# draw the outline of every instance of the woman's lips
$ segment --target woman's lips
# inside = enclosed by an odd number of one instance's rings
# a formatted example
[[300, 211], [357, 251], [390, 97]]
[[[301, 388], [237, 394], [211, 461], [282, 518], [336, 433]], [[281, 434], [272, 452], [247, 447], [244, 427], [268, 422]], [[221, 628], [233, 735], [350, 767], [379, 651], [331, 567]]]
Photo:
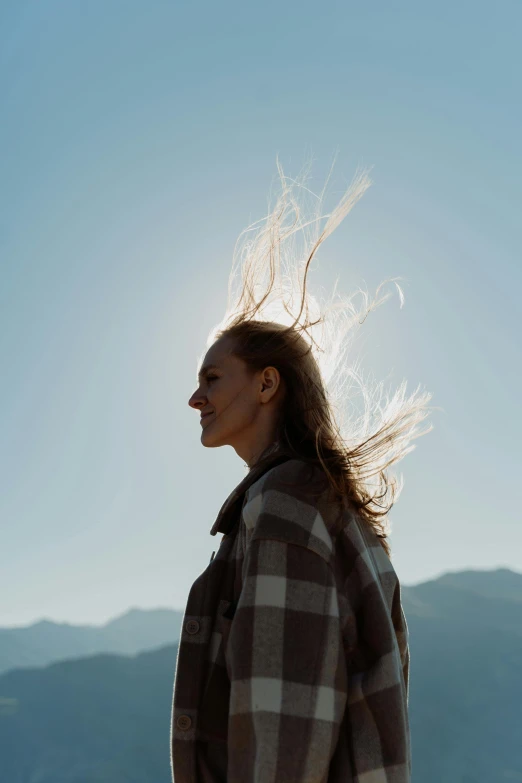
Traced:
[[212, 413], [207, 413], [209, 414], [206, 414], [200, 418], [200, 422], [202, 425], [203, 421], [204, 421], [208, 419], [208, 417], [212, 415]]

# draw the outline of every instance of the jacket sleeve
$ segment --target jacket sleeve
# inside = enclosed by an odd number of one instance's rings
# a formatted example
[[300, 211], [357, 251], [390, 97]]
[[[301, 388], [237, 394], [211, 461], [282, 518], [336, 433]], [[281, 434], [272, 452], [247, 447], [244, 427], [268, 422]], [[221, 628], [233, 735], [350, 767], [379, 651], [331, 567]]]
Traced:
[[338, 599], [333, 571], [325, 559], [308, 547], [288, 541], [253, 536], [248, 547], [244, 564], [242, 589], [232, 624], [227, 649], [227, 668], [231, 684], [228, 729], [228, 783], [320, 783], [326, 779], [330, 761], [334, 752], [346, 703], [346, 670], [340, 625]]

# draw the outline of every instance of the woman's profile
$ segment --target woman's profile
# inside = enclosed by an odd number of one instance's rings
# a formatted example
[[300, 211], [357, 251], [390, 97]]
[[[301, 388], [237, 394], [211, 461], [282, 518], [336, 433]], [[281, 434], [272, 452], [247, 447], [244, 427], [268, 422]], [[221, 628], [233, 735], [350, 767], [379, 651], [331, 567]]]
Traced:
[[417, 389], [407, 397], [405, 382], [391, 395], [365, 381], [350, 352], [354, 336], [369, 312], [391, 295], [371, 299], [361, 290], [362, 306], [335, 292], [323, 305], [309, 292], [308, 271], [318, 249], [372, 183], [366, 172], [358, 173], [331, 214], [322, 215], [324, 191], [317, 196], [305, 186], [305, 174], [295, 181], [285, 176], [278, 162], [281, 191], [267, 217], [245, 230], [236, 246], [224, 319], [209, 334], [206, 353], [199, 359], [197, 386], [187, 402], [200, 415], [201, 443], [208, 448], [231, 445], [248, 469], [242, 481], [228, 494], [209, 533], [223, 535], [207, 567], [190, 588], [177, 655], [171, 722], [171, 771], [175, 783], [410, 783], [411, 753], [408, 699], [410, 654], [407, 625], [389, 540], [389, 512], [402, 487], [388, 469], [414, 448], [411, 440], [432, 429], [419, 427], [429, 414], [430, 394]]

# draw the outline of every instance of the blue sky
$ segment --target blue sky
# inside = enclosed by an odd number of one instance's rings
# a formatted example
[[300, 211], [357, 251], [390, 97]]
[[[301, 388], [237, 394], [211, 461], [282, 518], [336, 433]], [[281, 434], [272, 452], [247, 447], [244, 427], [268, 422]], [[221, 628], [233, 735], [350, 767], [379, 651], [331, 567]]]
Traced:
[[133, 606], [184, 608], [189, 589], [220, 542], [208, 534], [223, 501], [246, 470], [231, 448], [207, 450], [201, 446], [198, 416], [187, 405], [208, 331], [222, 318], [234, 242], [243, 228], [266, 213], [267, 198], [276, 178], [276, 155], [291, 177], [313, 156], [311, 188], [320, 189], [336, 152], [329, 204], [335, 204], [359, 165], [371, 167], [372, 187], [322, 248], [310, 284], [329, 288], [337, 276], [343, 293], [363, 285], [371, 294], [385, 277], [403, 277], [404, 308], [396, 295], [368, 317], [359, 341], [364, 367], [395, 387], [404, 378], [433, 392], [433, 429], [400, 464], [405, 489], [391, 513], [393, 561], [402, 584], [414, 584], [450, 570], [505, 566], [522, 571], [522, 531], [515, 490], [519, 483], [520, 399], [521, 155], [522, 124], [520, 31], [522, 12], [519, 2], [404, 3], [185, 3], [125, 0], [41, 3], [16, 1], [0, 4], [0, 75], [2, 172], [0, 178], [0, 468], [1, 474], [0, 625], [20, 625], [44, 618], [75, 623], [101, 623]]

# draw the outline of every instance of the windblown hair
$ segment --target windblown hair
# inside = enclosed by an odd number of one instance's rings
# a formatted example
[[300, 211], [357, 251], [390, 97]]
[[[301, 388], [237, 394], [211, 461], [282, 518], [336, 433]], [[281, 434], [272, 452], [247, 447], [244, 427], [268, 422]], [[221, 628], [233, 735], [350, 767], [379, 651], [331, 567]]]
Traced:
[[[417, 389], [407, 398], [405, 380], [390, 398], [384, 391], [382, 383], [374, 384], [363, 379], [357, 362], [346, 362], [356, 328], [363, 323], [368, 313], [387, 299], [391, 293], [377, 298], [385, 280], [379, 287], [373, 300], [360, 288], [348, 298], [336, 294], [337, 281], [331, 299], [321, 308], [306, 286], [309, 268], [320, 246], [340, 223], [371, 184], [367, 171], [357, 172], [348, 189], [330, 214], [321, 214], [326, 185], [318, 196], [305, 186], [307, 170], [297, 179], [286, 177], [277, 161], [281, 190], [274, 207], [266, 217], [248, 227], [240, 236], [236, 245], [229, 283], [227, 310], [222, 322], [210, 332], [207, 347], [222, 336], [233, 338], [233, 354], [244, 361], [252, 373], [272, 365], [279, 370], [284, 390], [279, 419], [278, 450], [319, 468], [334, 494], [358, 513], [360, 518], [374, 530], [387, 554], [391, 556], [388, 515], [404, 484], [386, 470], [415, 448], [411, 440], [432, 430], [432, 425], [420, 431], [420, 424], [429, 414], [428, 403], [432, 395]], [[312, 197], [311, 217], [303, 216], [302, 200]], [[360, 391], [362, 411], [352, 402], [353, 387]], [[358, 309], [353, 305], [353, 298], [360, 293], [364, 302]], [[395, 282], [402, 306], [404, 299], [401, 288]]]

